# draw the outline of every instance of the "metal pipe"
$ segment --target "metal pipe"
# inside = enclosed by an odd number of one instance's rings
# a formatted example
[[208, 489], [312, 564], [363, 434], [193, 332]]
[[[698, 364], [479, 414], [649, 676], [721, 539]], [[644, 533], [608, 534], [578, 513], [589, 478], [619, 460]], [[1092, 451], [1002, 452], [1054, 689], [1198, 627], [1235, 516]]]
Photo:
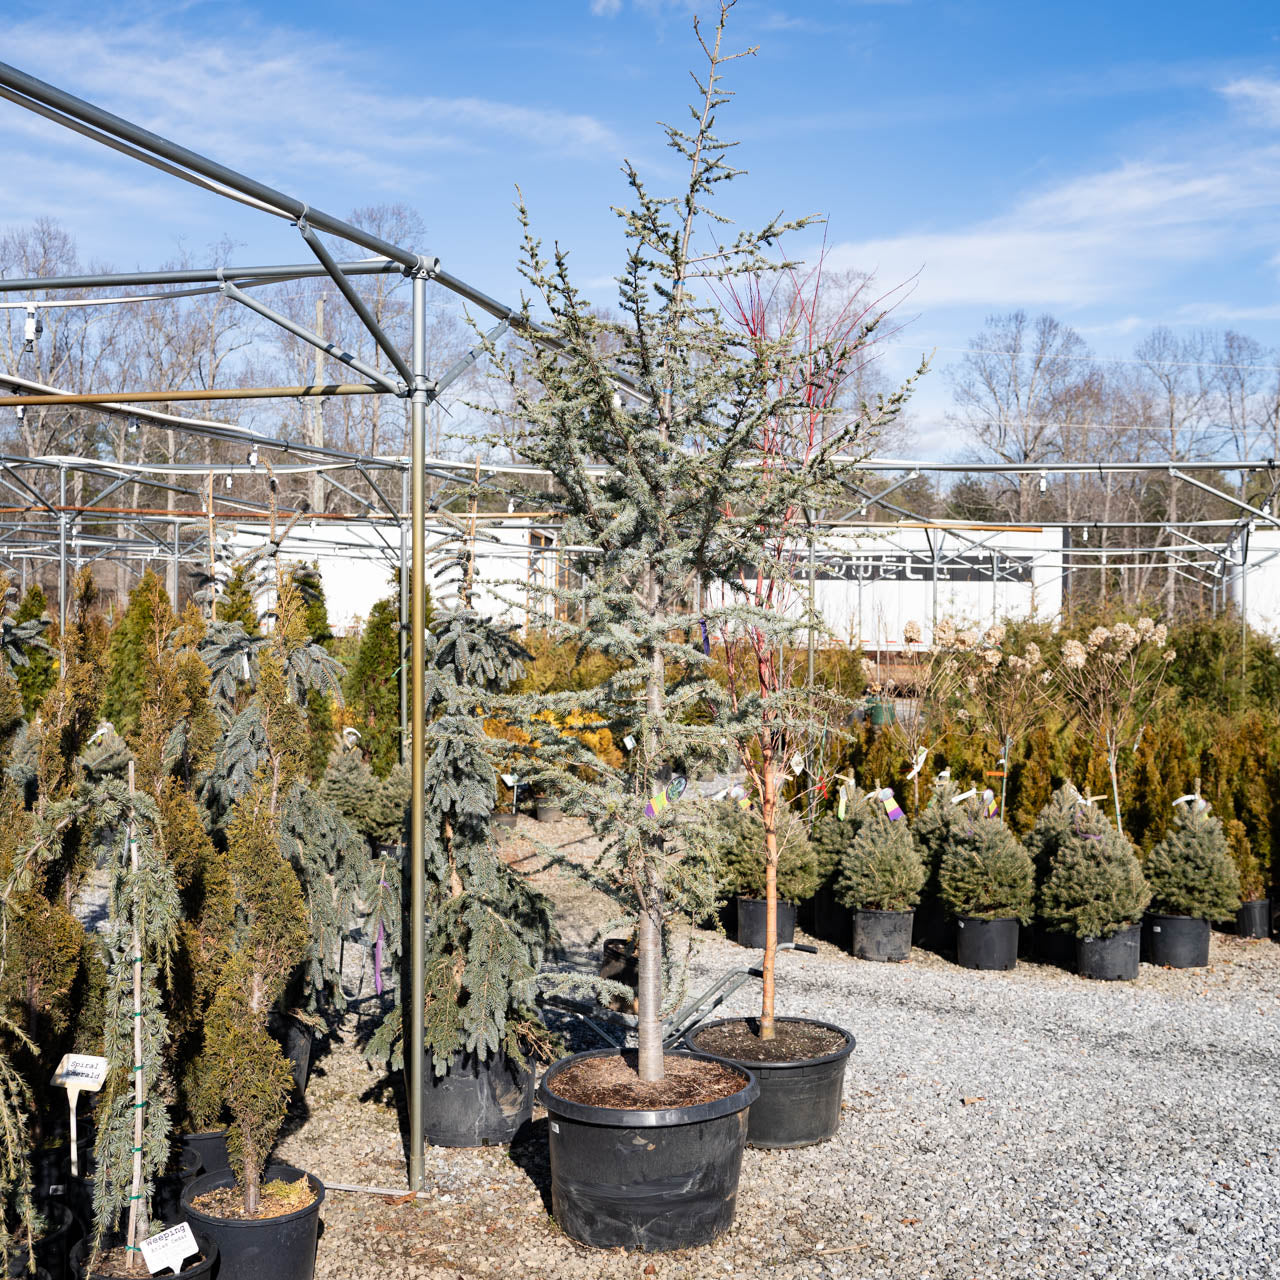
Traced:
[[[141, 403], [290, 398], [379, 394], [386, 394], [383, 387], [358, 384], [341, 384], [211, 389], [188, 389], [153, 391], [36, 394], [0, 397], [0, 407], [47, 405], [80, 405], [115, 404], [133, 402]], [[311, 449], [306, 445], [291, 445], [288, 447]]]
[[307, 221], [299, 219], [298, 228], [304, 239], [337, 286], [377, 344], [384, 352], [408, 388], [413, 385], [415, 376], [370, 310]]
[[[67, 276], [0, 279], [0, 292], [18, 292], [112, 288], [177, 284], [216, 284], [230, 282], [278, 283], [296, 279], [320, 277], [329, 274], [323, 267], [311, 262], [297, 264], [145, 271], [126, 273], [97, 273]], [[400, 264], [384, 258], [347, 261], [338, 264], [345, 275], [357, 275], [401, 273]]]
[[336, 343], [327, 341], [321, 336], [248, 295], [229, 282], [223, 284], [221, 292], [312, 346], [349, 366], [393, 394], [401, 395], [401, 387], [379, 370], [340, 348]]
[[409, 620], [409, 565], [408, 548], [409, 526], [405, 518], [408, 513], [410, 502], [409, 486], [410, 482], [410, 473], [407, 467], [402, 473], [402, 498], [399, 518], [400, 534], [399, 609], [398, 657], [400, 750], [398, 756], [402, 765], [406, 762], [409, 685], [408, 656], [407, 651]]
[[59, 601], [60, 631], [59, 640], [60, 648], [65, 649], [67, 576], [66, 569], [67, 538], [66, 525], [67, 520], [66, 503], [66, 466], [60, 468], [60, 497], [61, 509], [58, 516], [59, 526]]
[[424, 679], [427, 577], [426, 568], [426, 494], [425, 490], [426, 418], [429, 399], [426, 348], [426, 276], [418, 272], [412, 279], [411, 507], [412, 511], [411, 671], [411, 777], [410, 900], [409, 978], [402, 995], [403, 1016], [407, 1021], [406, 1048], [410, 1122], [409, 1185], [416, 1190], [425, 1189], [425, 1174], [423, 1094], [425, 1059], [424, 1011], [425, 935], [425, 735]]
[[421, 258], [363, 229], [310, 207], [306, 203], [158, 135], [4, 63], [0, 63], [0, 85], [83, 122], [290, 215], [294, 219], [306, 219], [314, 226], [396, 261], [410, 269], [418, 267]]

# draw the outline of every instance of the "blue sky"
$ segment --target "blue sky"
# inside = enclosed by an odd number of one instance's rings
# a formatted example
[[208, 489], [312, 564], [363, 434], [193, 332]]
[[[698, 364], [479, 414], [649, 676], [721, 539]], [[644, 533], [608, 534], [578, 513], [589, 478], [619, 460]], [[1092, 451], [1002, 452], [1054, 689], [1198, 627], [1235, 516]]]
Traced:
[[[981, 0], [777, 4], [740, 0], [730, 38], [761, 49], [730, 72], [738, 97], [722, 118], [749, 176], [733, 188], [728, 211], [745, 223], [779, 211], [823, 214], [834, 261], [874, 271], [886, 287], [920, 273], [898, 316], [911, 320], [888, 359], [891, 373], [936, 347], [935, 369], [916, 396], [917, 452], [948, 456], [951, 436], [939, 423], [950, 398], [941, 372], [991, 312], [1049, 310], [1077, 328], [1101, 356], [1123, 358], [1152, 325], [1233, 327], [1280, 346], [1280, 4], [1243, 1], [1044, 4]], [[628, 156], [660, 187], [677, 177], [654, 121], [682, 116], [694, 54], [689, 15], [700, 6], [669, 0], [489, 0], [489, 4], [255, 3], [16, 4], [0, 0], [1, 58], [341, 215], [358, 206], [402, 200], [426, 220], [425, 244], [451, 270], [501, 298], [516, 296], [514, 186], [520, 184], [541, 234], [571, 247], [579, 279], [604, 303], [621, 256], [613, 205], [627, 196], [618, 163]], [[109, 154], [0, 101], [0, 227], [50, 214], [75, 233], [84, 258], [130, 270], [231, 236], [239, 261], [305, 258], [295, 231]]]

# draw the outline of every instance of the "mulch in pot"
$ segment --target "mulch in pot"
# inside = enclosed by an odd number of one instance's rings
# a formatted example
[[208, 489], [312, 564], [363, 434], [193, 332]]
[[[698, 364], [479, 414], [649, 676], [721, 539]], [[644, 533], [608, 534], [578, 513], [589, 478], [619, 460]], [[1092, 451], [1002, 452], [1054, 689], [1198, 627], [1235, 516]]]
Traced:
[[244, 1211], [244, 1191], [237, 1185], [219, 1188], [206, 1192], [191, 1200], [192, 1207], [211, 1217], [240, 1220], [256, 1220], [276, 1218], [304, 1209], [316, 1200], [316, 1194], [307, 1177], [291, 1182], [277, 1179], [261, 1185], [258, 1211], [251, 1215]]
[[741, 1074], [722, 1064], [673, 1055], [664, 1056], [665, 1079], [651, 1082], [642, 1081], [634, 1067], [635, 1054], [632, 1050], [626, 1056], [614, 1055], [587, 1058], [573, 1064], [555, 1077], [553, 1094], [565, 1100], [586, 1105], [626, 1109], [653, 1110], [692, 1106], [721, 1099], [740, 1092], [748, 1083]]
[[846, 1037], [826, 1027], [803, 1022], [776, 1022], [776, 1037], [769, 1041], [760, 1040], [756, 1030], [758, 1023], [754, 1020], [742, 1020], [693, 1032], [692, 1038], [697, 1050], [744, 1062], [797, 1062], [825, 1056], [843, 1049], [847, 1042]]

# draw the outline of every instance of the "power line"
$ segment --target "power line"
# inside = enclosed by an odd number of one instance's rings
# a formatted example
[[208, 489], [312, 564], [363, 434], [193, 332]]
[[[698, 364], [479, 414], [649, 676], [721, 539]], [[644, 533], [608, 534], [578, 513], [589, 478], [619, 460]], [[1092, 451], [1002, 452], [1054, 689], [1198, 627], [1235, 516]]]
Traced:
[[[1079, 354], [1054, 353], [1044, 358], [1046, 362], [1050, 360], [1068, 360], [1141, 367], [1230, 369], [1235, 370], [1269, 372], [1275, 373], [1280, 372], [1280, 364], [1261, 365], [1220, 362], [1156, 360], [1147, 361], [1130, 358], [1102, 357], [1091, 354]], [[931, 350], [959, 354], [976, 354], [1000, 356], [1020, 356], [1024, 353], [1005, 350], [970, 347], [961, 348], [935, 345]], [[881, 342], [878, 346], [920, 351], [920, 344]]]

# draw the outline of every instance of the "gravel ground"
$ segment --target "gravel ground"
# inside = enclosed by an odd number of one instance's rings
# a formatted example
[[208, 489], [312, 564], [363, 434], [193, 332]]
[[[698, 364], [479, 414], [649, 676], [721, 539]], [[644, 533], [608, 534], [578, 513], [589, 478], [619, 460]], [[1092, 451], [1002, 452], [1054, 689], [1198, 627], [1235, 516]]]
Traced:
[[[544, 1117], [511, 1150], [428, 1150], [426, 1198], [329, 1192], [316, 1274], [324, 1280], [367, 1274], [454, 1280], [503, 1272], [529, 1280], [609, 1276], [930, 1278], [1124, 1277], [1128, 1280], [1280, 1276], [1280, 946], [1214, 934], [1209, 970], [1176, 972], [1144, 965], [1135, 984], [1095, 984], [1050, 967], [1022, 963], [1011, 973], [971, 973], [921, 950], [906, 965], [872, 965], [822, 943], [817, 956], [785, 952], [780, 960], [779, 1012], [817, 1017], [850, 1027], [859, 1041], [847, 1070], [841, 1131], [832, 1143], [795, 1152], [745, 1152], [735, 1228], [705, 1249], [668, 1255], [603, 1255], [566, 1240], [550, 1218]], [[330, 1181], [399, 1189], [405, 1185], [400, 1119], [390, 1081], [363, 1063], [351, 1042], [367, 1000], [348, 1019], [346, 1040], [320, 1061], [280, 1155]], [[583, 885], [545, 872], [536, 876], [555, 897], [570, 958], [585, 965], [608, 905]], [[694, 963], [694, 979], [702, 984], [756, 956], [707, 933]], [[535, 829], [573, 855], [589, 854], [580, 828], [570, 822]], [[535, 828], [523, 822], [507, 856], [530, 871], [542, 861], [525, 838]], [[753, 983], [724, 1008], [749, 1013], [758, 995]]]

